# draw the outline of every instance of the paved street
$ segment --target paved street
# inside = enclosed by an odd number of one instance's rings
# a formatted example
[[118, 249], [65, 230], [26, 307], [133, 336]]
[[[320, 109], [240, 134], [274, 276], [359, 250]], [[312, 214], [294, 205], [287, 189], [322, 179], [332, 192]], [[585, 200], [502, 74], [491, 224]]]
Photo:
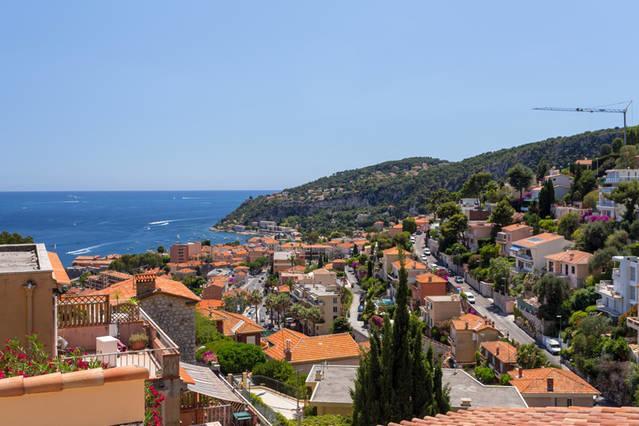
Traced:
[[345, 274], [349, 285], [353, 295], [353, 299], [350, 307], [349, 316], [349, 321], [355, 336], [355, 340], [360, 341], [367, 339], [369, 335], [367, 330], [363, 327], [364, 323], [357, 320], [358, 314], [358, 307], [363, 296], [363, 291], [357, 283], [357, 280], [353, 273], [352, 269], [349, 267], [345, 267]]

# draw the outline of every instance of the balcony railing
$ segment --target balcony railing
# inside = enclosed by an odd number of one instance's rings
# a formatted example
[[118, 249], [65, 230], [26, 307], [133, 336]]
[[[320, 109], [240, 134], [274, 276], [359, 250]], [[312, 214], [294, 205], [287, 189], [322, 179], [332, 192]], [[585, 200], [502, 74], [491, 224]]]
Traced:
[[628, 327], [633, 329], [639, 331], [639, 317], [627, 317], [626, 322], [626, 323]]
[[111, 336], [116, 337], [124, 343], [132, 334], [145, 333], [148, 339], [147, 348], [139, 350], [125, 350], [109, 353], [93, 353], [77, 356], [69, 356], [64, 358], [81, 358], [86, 361], [99, 361], [106, 368], [125, 366], [140, 366], [148, 369], [152, 377], [179, 377], [179, 348], [167, 334], [158, 326], [148, 314], [136, 304], [127, 303], [116, 305], [110, 305], [108, 296], [62, 296], [58, 302], [58, 334], [69, 342], [69, 347], [80, 347], [91, 352], [98, 337]]

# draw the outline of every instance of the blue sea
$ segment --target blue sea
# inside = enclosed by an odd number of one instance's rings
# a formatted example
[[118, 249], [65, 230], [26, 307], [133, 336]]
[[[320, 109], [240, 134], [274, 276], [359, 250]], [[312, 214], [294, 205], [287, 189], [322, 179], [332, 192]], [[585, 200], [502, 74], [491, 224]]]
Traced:
[[242, 241], [247, 238], [233, 233], [211, 232], [209, 228], [251, 196], [261, 195], [272, 191], [131, 191], [127, 192], [0, 192], [0, 231], [16, 232], [33, 237], [35, 241], [45, 243], [48, 249], [57, 252], [65, 266], [69, 266], [76, 255], [102, 255], [114, 253], [139, 253], [162, 245], [167, 248], [174, 243], [209, 239], [213, 244], [238, 240]]

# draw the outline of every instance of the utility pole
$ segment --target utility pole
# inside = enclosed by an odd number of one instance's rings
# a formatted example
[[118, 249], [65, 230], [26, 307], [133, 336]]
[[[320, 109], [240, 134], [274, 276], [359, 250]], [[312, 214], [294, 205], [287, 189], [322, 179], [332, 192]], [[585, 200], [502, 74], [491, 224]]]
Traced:
[[628, 109], [632, 103], [632, 99], [622, 108], [580, 108], [582, 107], [574, 108], [568, 108], [546, 107], [537, 107], [532, 110], [550, 111], [561, 112], [577, 112], [600, 113], [618, 113], [623, 114], [624, 138], [624, 145], [628, 144], [627, 143], [627, 113]]

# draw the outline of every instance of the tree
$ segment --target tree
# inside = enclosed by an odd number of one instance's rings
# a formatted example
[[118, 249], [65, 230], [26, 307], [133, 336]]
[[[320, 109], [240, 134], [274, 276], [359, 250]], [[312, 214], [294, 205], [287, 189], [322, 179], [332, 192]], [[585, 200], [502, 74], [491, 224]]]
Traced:
[[610, 155], [612, 152], [612, 146], [609, 144], [602, 144], [600, 147], [600, 156], [602, 156], [602, 157]]
[[350, 332], [352, 330], [349, 322], [348, 319], [343, 316], [338, 316], [333, 322], [331, 329], [331, 333], [335, 334], [338, 333]]
[[10, 233], [4, 230], [0, 235], [0, 244], [22, 244], [33, 243], [33, 238], [30, 236], [23, 236], [17, 233]]
[[584, 196], [582, 206], [583, 204], [583, 208], [588, 209], [595, 209], [598, 202], [599, 196], [599, 191], [595, 189], [589, 192]]
[[623, 141], [622, 139], [617, 137], [618, 138], [613, 139], [612, 146], [612, 151], [615, 153], [619, 153], [621, 149], [623, 146]]
[[606, 237], [612, 232], [612, 223], [600, 221], [596, 221], [581, 226], [578, 231], [580, 236], [577, 240], [577, 245], [583, 250], [591, 253], [605, 246]]
[[533, 172], [529, 168], [525, 166], [520, 163], [518, 163], [507, 171], [508, 180], [512, 187], [519, 191], [519, 203], [520, 207], [523, 196], [523, 190], [527, 188], [530, 184], [534, 176]]
[[562, 313], [562, 304], [569, 296], [569, 288], [566, 280], [562, 279], [551, 274], [545, 274], [538, 281], [534, 288], [536, 294], [541, 305], [539, 308], [539, 314], [544, 320], [556, 321], [556, 316]]
[[402, 222], [402, 230], [403, 232], [407, 232], [411, 234], [415, 233], [417, 229], [417, 227], [415, 219], [411, 217], [407, 218], [405, 218]]
[[539, 215], [542, 217], [546, 217], [550, 215], [552, 206], [555, 201], [555, 196], [554, 187], [552, 182], [550, 179], [545, 181], [539, 194]]
[[580, 216], [576, 213], [572, 212], [567, 214], [560, 218], [558, 226], [558, 233], [565, 237], [567, 239], [571, 239], [574, 232], [579, 228], [580, 224]]
[[493, 384], [496, 380], [496, 376], [494, 372], [490, 367], [479, 365], [475, 367], [474, 372], [475, 376], [481, 383], [486, 384]]
[[625, 169], [629, 168], [632, 169], [636, 168], [637, 163], [636, 158], [639, 153], [636, 146], [632, 145], [626, 145], [620, 148], [619, 155], [614, 166], [619, 169]]
[[440, 230], [443, 240], [440, 249], [444, 251], [445, 249], [459, 240], [463, 240], [463, 233], [467, 228], [468, 224], [468, 220], [466, 216], [460, 213], [452, 216], [441, 224]]
[[610, 199], [618, 203], [623, 203], [625, 207], [624, 219], [631, 223], [635, 221], [635, 211], [637, 203], [639, 200], [639, 181], [632, 181], [621, 182], [612, 192], [609, 196]]
[[224, 310], [231, 312], [243, 312], [250, 304], [248, 300], [249, 294], [245, 291], [239, 291], [230, 293], [223, 296]]
[[256, 364], [262, 363], [266, 361], [265, 356], [261, 348], [255, 345], [251, 344], [240, 343], [232, 341], [225, 341], [215, 347], [214, 351], [218, 358], [222, 372], [225, 374], [236, 374], [252, 370]]
[[473, 197], [480, 198], [481, 195], [485, 190], [487, 186], [493, 179], [492, 174], [488, 172], [483, 171], [474, 174], [470, 176], [462, 186], [461, 193], [466, 197]]
[[392, 361], [393, 365], [393, 397], [391, 401], [391, 418], [398, 420], [404, 419], [412, 417], [411, 394], [411, 384], [410, 357], [408, 336], [409, 334], [408, 287], [408, 277], [402, 259], [399, 272], [393, 328], [393, 357]]
[[425, 207], [427, 212], [432, 213], [436, 213], [438, 207], [442, 204], [450, 201], [454, 201], [453, 195], [447, 190], [443, 188], [439, 188], [429, 194], [426, 200]]
[[444, 220], [449, 218], [457, 214], [462, 214], [462, 210], [458, 204], [452, 201], [451, 201], [440, 204], [436, 211], [436, 215], [440, 220]]
[[165, 251], [166, 251], [164, 246], [161, 245], [157, 247], [157, 252], [161, 254], [165, 253]]
[[259, 306], [263, 299], [262, 293], [260, 290], [256, 289], [254, 290], [248, 294], [247, 298], [247, 302], [255, 308], [255, 313], [256, 319], [258, 316], [258, 310]]
[[490, 260], [489, 271], [489, 276], [494, 285], [494, 291], [505, 296], [509, 294], [509, 289], [511, 265], [507, 259], [503, 257], [495, 258]]
[[490, 222], [495, 224], [497, 228], [497, 231], [503, 227], [508, 225], [512, 223], [513, 219], [513, 215], [515, 211], [507, 200], [503, 199], [497, 203], [489, 218]]
[[517, 362], [521, 368], [526, 369], [531, 369], [544, 367], [548, 365], [548, 361], [546, 357], [542, 351], [533, 343], [519, 345], [517, 349]]

